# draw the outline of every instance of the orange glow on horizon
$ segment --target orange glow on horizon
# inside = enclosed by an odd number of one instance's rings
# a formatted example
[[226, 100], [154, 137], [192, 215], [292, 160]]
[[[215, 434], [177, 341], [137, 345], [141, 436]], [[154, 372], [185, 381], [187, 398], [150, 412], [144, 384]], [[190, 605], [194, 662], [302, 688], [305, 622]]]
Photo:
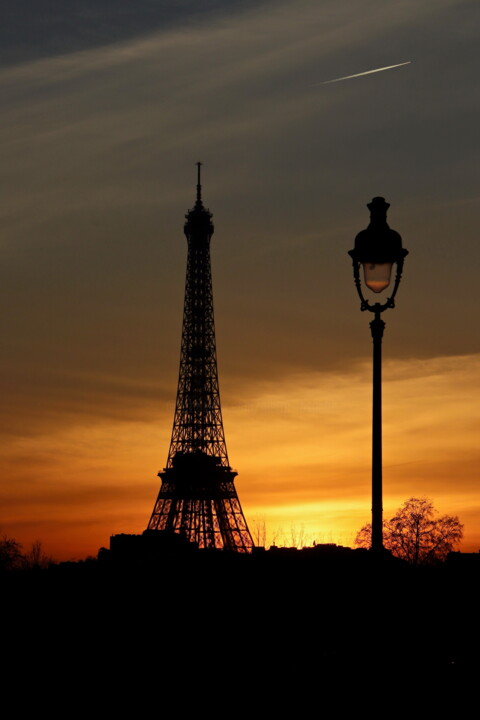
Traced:
[[[366, 363], [348, 374], [323, 373], [287, 377], [281, 384], [261, 387], [246, 402], [224, 403], [224, 420], [231, 465], [239, 471], [237, 490], [254, 537], [265, 526], [267, 544], [310, 544], [314, 541], [352, 545], [357, 531], [370, 519], [370, 366]], [[47, 553], [60, 560], [95, 555], [100, 546], [108, 546], [110, 534], [142, 532], [146, 527], [160, 483], [155, 473], [165, 464], [173, 407], [146, 422], [97, 421], [93, 418], [84, 424], [57, 429], [46, 434], [14, 439], [2, 453], [2, 473], [10, 481], [3, 493], [4, 512], [0, 532], [15, 537], [26, 546], [38, 538], [43, 542]], [[475, 552], [480, 546], [480, 495], [478, 479], [480, 460], [478, 447], [480, 390], [476, 381], [480, 372], [480, 355], [460, 358], [440, 358], [435, 360], [386, 363], [384, 377], [384, 511], [387, 518], [411, 495], [428, 495], [441, 513], [457, 514], [466, 527], [462, 550]]]

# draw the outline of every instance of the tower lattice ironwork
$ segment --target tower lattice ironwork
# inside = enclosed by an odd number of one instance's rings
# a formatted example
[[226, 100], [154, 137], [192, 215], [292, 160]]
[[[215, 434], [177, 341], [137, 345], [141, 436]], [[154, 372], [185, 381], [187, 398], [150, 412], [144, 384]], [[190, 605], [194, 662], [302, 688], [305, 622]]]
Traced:
[[225, 439], [220, 400], [217, 366], [210, 256], [210, 241], [214, 230], [212, 215], [202, 202], [200, 173], [201, 163], [197, 163], [198, 169], [196, 204], [187, 214], [184, 230], [188, 243], [188, 252], [179, 379], [172, 435], [166, 467], [158, 474], [161, 479], [161, 486], [147, 530], [168, 530], [182, 535], [202, 548], [221, 548], [248, 553], [254, 545], [233, 483], [237, 473], [230, 468]]

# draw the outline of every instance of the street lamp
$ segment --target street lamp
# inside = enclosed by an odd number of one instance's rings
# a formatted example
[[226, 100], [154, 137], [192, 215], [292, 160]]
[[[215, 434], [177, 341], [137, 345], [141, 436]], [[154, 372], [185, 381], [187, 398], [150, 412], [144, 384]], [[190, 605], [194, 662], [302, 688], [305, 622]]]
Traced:
[[[386, 217], [389, 204], [381, 197], [375, 197], [367, 206], [370, 211], [370, 225], [356, 236], [354, 249], [348, 252], [353, 262], [354, 282], [361, 301], [360, 310], [374, 313], [374, 319], [369, 323], [373, 340], [373, 403], [372, 426], [372, 532], [371, 549], [380, 553], [383, 549], [382, 460], [382, 437], [381, 354], [382, 340], [385, 324], [381, 317], [381, 313], [389, 308], [394, 308], [394, 300], [400, 283], [404, 260], [409, 251], [402, 247], [401, 236], [388, 226]], [[360, 266], [363, 266], [364, 284], [375, 293], [380, 293], [390, 285], [392, 269], [395, 263], [396, 269], [393, 291], [383, 304], [379, 302], [372, 304], [364, 297], [360, 275]]]

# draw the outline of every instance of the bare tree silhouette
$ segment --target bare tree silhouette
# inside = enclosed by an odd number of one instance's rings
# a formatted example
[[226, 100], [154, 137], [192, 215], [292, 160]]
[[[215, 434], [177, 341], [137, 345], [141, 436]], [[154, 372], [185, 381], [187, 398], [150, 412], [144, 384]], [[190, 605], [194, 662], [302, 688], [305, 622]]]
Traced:
[[22, 564], [25, 569], [45, 569], [54, 562], [52, 557], [49, 556], [44, 552], [42, 542], [38, 539], [33, 542], [29, 551], [23, 555]]
[[[463, 536], [463, 527], [457, 516], [445, 515], [439, 516], [431, 500], [425, 497], [410, 497], [391, 519], [383, 523], [384, 546], [396, 556], [405, 560], [414, 565], [433, 563], [444, 560], [446, 556], [461, 540]], [[371, 524], [367, 524], [361, 528], [356, 537], [355, 542], [357, 547], [371, 547]]]
[[22, 545], [13, 538], [8, 537], [7, 535], [3, 535], [0, 541], [0, 571], [8, 571], [16, 569], [20, 567], [23, 559], [22, 550]]

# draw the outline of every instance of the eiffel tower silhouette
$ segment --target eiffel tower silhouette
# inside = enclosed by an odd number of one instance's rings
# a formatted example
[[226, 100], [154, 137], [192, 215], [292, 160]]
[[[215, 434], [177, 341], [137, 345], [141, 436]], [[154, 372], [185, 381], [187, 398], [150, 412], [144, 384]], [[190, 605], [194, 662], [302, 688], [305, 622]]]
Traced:
[[201, 163], [197, 163], [197, 189], [195, 206], [186, 215], [184, 230], [188, 244], [188, 253], [178, 389], [171, 441], [165, 469], [158, 474], [161, 479], [161, 487], [147, 529], [172, 531], [203, 548], [222, 548], [243, 553], [252, 551], [253, 543], [234, 484], [237, 473], [230, 468], [222, 419], [217, 366], [210, 254], [210, 241], [214, 231], [211, 212], [203, 206], [201, 194]]

